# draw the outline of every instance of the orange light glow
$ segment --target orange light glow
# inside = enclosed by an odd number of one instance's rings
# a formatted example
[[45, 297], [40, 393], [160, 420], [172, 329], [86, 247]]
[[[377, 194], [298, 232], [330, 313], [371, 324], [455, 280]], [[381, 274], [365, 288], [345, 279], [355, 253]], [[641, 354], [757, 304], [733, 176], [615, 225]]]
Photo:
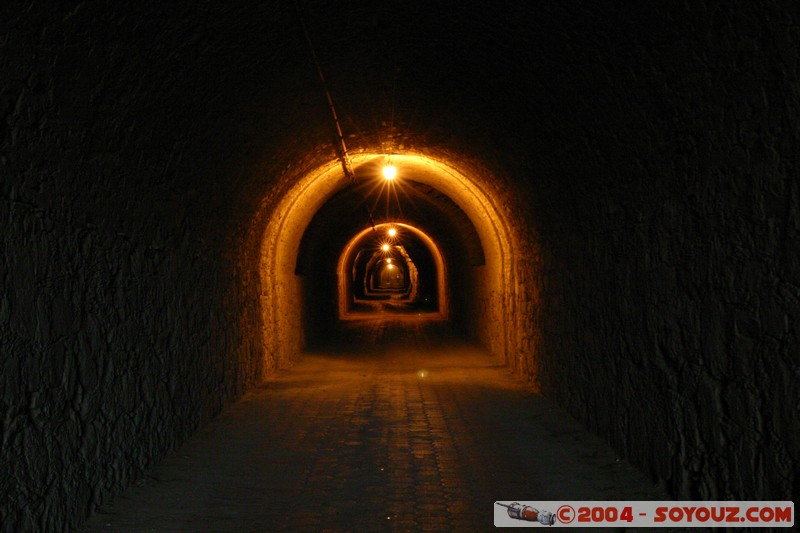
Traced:
[[383, 174], [384, 178], [388, 181], [394, 180], [397, 174], [397, 168], [391, 165], [386, 165], [388, 166], [383, 167]]
[[397, 233], [397, 230], [394, 228], [390, 228], [387, 233], [388, 233], [389, 237], [395, 237]]
[[392, 270], [390, 269], [394, 269], [394, 265], [390, 264], [388, 264], [387, 267], [387, 269]]
[[385, 251], [385, 252], [390, 250], [390, 245], [388, 244], [383, 244], [381, 247], [382, 250]]
[[[535, 346], [529, 342], [529, 332], [538, 330], [535, 312], [521, 312], [533, 303], [533, 308], [538, 309], [538, 288], [533, 269], [513, 259], [530, 248], [535, 252], [536, 236], [522, 234], [513, 216], [519, 199], [508, 194], [505, 188], [495, 185], [503, 182], [476, 159], [468, 155], [435, 151], [392, 153], [390, 162], [386, 152], [352, 152], [350, 159], [354, 174], [364, 178], [364, 185], [398, 194], [411, 192], [396, 188], [400, 170], [415, 182], [429, 187], [449, 198], [463, 211], [479, 238], [477, 245], [485, 262], [476, 263], [475, 294], [486, 295], [486, 305], [475, 305], [475, 310], [464, 308], [475, 327], [474, 336], [500, 359], [516, 367], [517, 353], [533, 354]], [[294, 305], [307, 298], [296, 276], [303, 235], [316, 213], [336, 194], [350, 184], [339, 159], [335, 157], [323, 162], [316, 154], [306, 165], [292, 165], [285, 182], [293, 184], [283, 195], [272, 197], [270, 188], [264, 189], [259, 216], [253, 216], [249, 234], [261, 253], [253, 255], [259, 262], [262, 325], [260, 337], [266, 349], [259, 367], [265, 376], [271, 369], [289, 365], [301, 350], [304, 338], [302, 305]], [[376, 250], [385, 257], [395, 253], [394, 243], [408, 232], [420, 238], [434, 256], [438, 293], [439, 312], [443, 318], [449, 316], [450, 304], [447, 270], [438, 245], [418, 228], [395, 221], [368, 227], [352, 237], [341, 253], [337, 265], [339, 319], [347, 319], [361, 316], [348, 307], [350, 291], [347, 281], [356, 254], [378, 235], [386, 240], [390, 250]], [[383, 169], [389, 163], [396, 165], [394, 181], [384, 180]], [[532, 376], [538, 375], [535, 366], [516, 369]], [[391, 239], [386, 232], [393, 227], [397, 228], [397, 236]]]

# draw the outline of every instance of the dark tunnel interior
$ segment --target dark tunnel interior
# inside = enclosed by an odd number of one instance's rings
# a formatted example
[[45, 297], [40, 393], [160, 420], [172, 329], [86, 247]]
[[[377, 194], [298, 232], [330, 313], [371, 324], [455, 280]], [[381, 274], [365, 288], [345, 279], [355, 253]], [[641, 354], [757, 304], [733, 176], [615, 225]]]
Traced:
[[[776, 0], [671, 3], [394, 1], [178, 2], [143, 0], [129, 3], [10, 2], [0, 7], [0, 417], [0, 522], [2, 531], [71, 531], [264, 379], [290, 366], [348, 317], [441, 316], [541, 396], [554, 401], [676, 499], [792, 501], [800, 488], [800, 182], [797, 178], [800, 140], [800, 21], [796, 3]], [[398, 171], [394, 181], [380, 175], [389, 161]]]
[[304, 306], [303, 319], [304, 345], [318, 345], [317, 339], [328, 338], [338, 319], [351, 315], [361, 318], [391, 314], [419, 315], [433, 313], [449, 317], [455, 330], [467, 335], [475, 318], [469, 315], [475, 289], [470, 269], [485, 264], [479, 235], [468, 216], [446, 195], [430, 186], [414, 181], [413, 176], [401, 176], [390, 182], [380, 175], [380, 167], [369, 165], [356, 180], [336, 193], [318, 209], [302, 235], [295, 272], [303, 280], [302, 302], [314, 302]]

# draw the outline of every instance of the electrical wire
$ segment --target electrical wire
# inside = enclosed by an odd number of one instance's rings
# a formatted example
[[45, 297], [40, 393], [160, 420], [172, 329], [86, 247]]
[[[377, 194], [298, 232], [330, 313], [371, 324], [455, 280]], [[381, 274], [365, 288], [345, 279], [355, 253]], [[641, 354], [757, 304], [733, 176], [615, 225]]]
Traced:
[[330, 91], [317, 55], [308, 30], [300, 0], [295, 0], [299, 20], [315, 66], [323, 89], [325, 93], [334, 124], [337, 138], [336, 148], [345, 176], [352, 181], [356, 181], [348, 154], [344, 136]]
[[[343, 132], [334, 103], [333, 98], [330, 91], [308, 30], [300, 0], [295, 1], [297, 13], [311, 56], [324, 91], [333, 121], [336, 133], [336, 149], [345, 177], [355, 184], [355, 175], [349, 157]], [[375, 232], [375, 225], [373, 212], [366, 203], [365, 203], [369, 224]]]

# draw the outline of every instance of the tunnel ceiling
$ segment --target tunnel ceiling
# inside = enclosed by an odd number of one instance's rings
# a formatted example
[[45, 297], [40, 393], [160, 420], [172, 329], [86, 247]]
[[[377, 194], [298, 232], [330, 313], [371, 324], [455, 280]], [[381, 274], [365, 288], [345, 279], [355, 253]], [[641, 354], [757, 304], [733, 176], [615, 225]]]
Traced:
[[346, 242], [356, 233], [373, 224], [390, 223], [403, 223], [413, 225], [426, 233], [452, 255], [472, 266], [483, 265], [484, 257], [480, 239], [470, 219], [451, 199], [431, 186], [414, 181], [411, 177], [403, 176], [387, 185], [380, 177], [368, 176], [346, 186], [330, 198], [315, 214], [313, 219], [304, 233], [297, 259], [296, 273], [305, 275], [310, 262], [323, 256], [335, 261]]

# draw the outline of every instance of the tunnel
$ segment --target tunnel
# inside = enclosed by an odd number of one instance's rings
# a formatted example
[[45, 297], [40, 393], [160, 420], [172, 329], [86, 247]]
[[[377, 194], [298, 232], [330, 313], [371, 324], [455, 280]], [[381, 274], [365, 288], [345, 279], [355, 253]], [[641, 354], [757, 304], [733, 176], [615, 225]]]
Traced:
[[[394, 487], [378, 478], [393, 458], [413, 466], [448, 449], [476, 472], [506, 469], [492, 453], [511, 449], [524, 464], [548, 436], [590, 442], [673, 500], [791, 501], [800, 487], [800, 182], [797, 178], [800, 110], [800, 20], [795, 4], [778, 0], [672, 3], [386, 1], [141, 2], [125, 4], [22, 2], [0, 7], [0, 319], [2, 451], [0, 455], [0, 531], [76, 531], [155, 481], [158, 466], [190, 456], [194, 445], [260, 398], [259, 428], [293, 428], [291, 395], [314, 382], [320, 398], [298, 450], [319, 437], [319, 451], [340, 441], [341, 463], [383, 465], [350, 487]], [[433, 441], [415, 434], [405, 452], [373, 457], [364, 442], [385, 442], [397, 426], [363, 426], [364, 419], [405, 409], [409, 420], [443, 432], [448, 420], [462, 429]], [[430, 503], [429, 529], [487, 529], [492, 523], [435, 521], [471, 506], [468, 475], [450, 479], [446, 460], [436, 464], [452, 508]], [[276, 430], [250, 457], [273, 450], [286, 483], [300, 483], [299, 464], [281, 459], [294, 441]], [[396, 382], [388, 352], [400, 345], [413, 347], [418, 363], [396, 363], [411, 374]], [[337, 383], [361, 377], [366, 392], [336, 397]], [[346, 513], [327, 506], [341, 527], [360, 523], [355, 502]], [[555, 412], [578, 424], [560, 432], [546, 429]], [[345, 419], [347, 438], [324, 432]], [[478, 393], [467, 385], [477, 375], [489, 377]], [[486, 453], [482, 460], [467, 457], [470, 443]], [[475, 397], [475, 408], [460, 408], [455, 399]], [[295, 495], [316, 496], [312, 488], [292, 485]], [[453, 417], [425, 412], [436, 402]], [[420, 516], [397, 530], [423, 528]], [[483, 434], [491, 427], [503, 430], [495, 441]], [[391, 505], [409, 505], [401, 490]], [[533, 435], [517, 442], [511, 428]]]
[[[435, 312], [446, 318], [449, 314], [449, 284], [446, 267], [440, 248], [428, 235], [417, 228], [404, 223], [388, 223], [366, 228], [353, 237], [345, 247], [337, 263], [337, 276], [338, 318], [343, 319], [360, 312], [385, 311], [398, 312]], [[392, 299], [394, 305], [369, 305], [371, 300], [382, 300]], [[331, 324], [330, 316], [323, 324]]]
[[410, 304], [389, 306], [395, 312], [406, 310], [435, 311], [452, 319], [456, 328], [471, 334], [505, 361], [519, 344], [518, 331], [532, 331], [533, 325], [517, 325], [525, 315], [516, 311], [523, 298], [534, 298], [520, 289], [512, 247], [520, 239], [510, 230], [509, 215], [498, 208], [498, 200], [487, 195], [480, 182], [486, 180], [486, 170], [467, 169], [469, 176], [447, 162], [427, 156], [407, 154], [392, 156], [391, 163], [399, 176], [389, 184], [383, 183], [382, 170], [387, 164], [385, 155], [365, 153], [352, 156], [355, 183], [343, 175], [340, 162], [335, 159], [298, 180], [276, 209], [262, 239], [263, 244], [260, 271], [263, 277], [261, 307], [265, 314], [265, 342], [284, 336], [276, 348], [275, 361], [287, 361], [305, 346], [329, 332], [330, 326], [353, 310], [356, 291], [363, 310], [369, 295], [375, 301], [380, 295], [367, 289], [376, 283], [368, 281], [370, 265], [394, 258], [389, 268], [403, 267], [415, 281], [408, 289]]

